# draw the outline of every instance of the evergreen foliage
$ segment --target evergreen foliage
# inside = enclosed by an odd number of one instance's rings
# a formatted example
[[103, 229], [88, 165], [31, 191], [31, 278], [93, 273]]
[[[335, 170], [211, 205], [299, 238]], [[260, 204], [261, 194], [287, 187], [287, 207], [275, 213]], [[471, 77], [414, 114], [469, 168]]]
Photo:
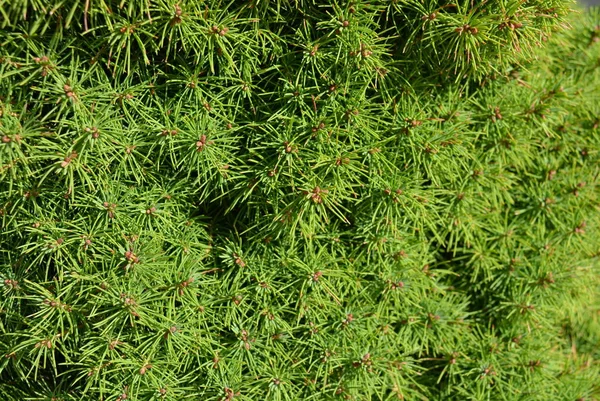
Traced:
[[588, 400], [599, 399], [600, 355], [600, 11], [574, 12], [564, 0], [427, 1], [203, 0], [0, 0], [0, 400], [357, 400]]

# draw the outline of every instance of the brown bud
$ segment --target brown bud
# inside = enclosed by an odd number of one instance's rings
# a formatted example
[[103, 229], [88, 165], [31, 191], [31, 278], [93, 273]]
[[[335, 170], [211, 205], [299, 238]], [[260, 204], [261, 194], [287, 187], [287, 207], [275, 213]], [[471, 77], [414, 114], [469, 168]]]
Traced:
[[148, 364], [146, 364], [139, 370], [139, 374], [141, 375], [145, 375], [148, 369], [152, 368], [152, 365]]
[[312, 276], [312, 280], [317, 283], [323, 274], [321, 271], [316, 271]]

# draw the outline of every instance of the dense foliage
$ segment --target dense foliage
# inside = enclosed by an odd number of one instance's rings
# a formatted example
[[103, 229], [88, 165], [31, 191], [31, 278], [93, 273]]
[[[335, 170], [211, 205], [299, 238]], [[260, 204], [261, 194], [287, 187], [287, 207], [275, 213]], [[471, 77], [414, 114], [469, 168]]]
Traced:
[[0, 400], [8, 400], [475, 400], [589, 400], [600, 397], [600, 272], [600, 12], [572, 13], [564, 0], [420, 1], [202, 0], [0, 0]]

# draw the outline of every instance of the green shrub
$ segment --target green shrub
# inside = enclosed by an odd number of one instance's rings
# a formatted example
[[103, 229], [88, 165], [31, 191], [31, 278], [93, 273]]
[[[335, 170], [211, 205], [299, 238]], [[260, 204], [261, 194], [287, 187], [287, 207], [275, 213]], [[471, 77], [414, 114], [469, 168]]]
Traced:
[[571, 3], [559, 0], [418, 1], [205, 0], [85, 0], [0, 0], [0, 400], [495, 400], [590, 400], [600, 397], [600, 280], [598, 257], [600, 253], [600, 11], [570, 12]]

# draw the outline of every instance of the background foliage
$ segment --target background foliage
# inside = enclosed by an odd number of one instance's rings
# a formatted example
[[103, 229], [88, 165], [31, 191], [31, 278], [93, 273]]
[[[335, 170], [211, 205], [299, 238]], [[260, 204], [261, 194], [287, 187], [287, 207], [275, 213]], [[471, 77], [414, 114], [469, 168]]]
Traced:
[[570, 4], [561, 0], [417, 1], [330, 2], [279, 0], [222, 1], [0, 0], [0, 342], [0, 399], [5, 400], [529, 400], [591, 400], [599, 396], [600, 302], [599, 280], [600, 12], [569, 13]]

